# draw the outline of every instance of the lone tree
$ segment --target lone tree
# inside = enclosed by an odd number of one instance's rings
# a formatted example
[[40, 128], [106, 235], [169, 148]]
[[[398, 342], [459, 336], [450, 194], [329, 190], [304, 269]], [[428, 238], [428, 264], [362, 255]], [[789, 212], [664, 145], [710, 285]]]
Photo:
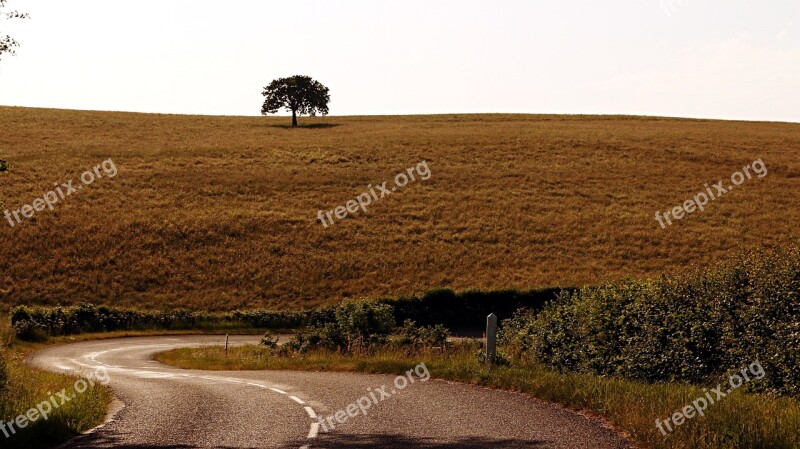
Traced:
[[[0, 32], [0, 59], [5, 53], [14, 55], [14, 48], [19, 46], [18, 42], [8, 35], [4, 35]], [[5, 8], [7, 0], [0, 0], [0, 18], [11, 19], [23, 19], [28, 17], [28, 15], [17, 11], [4, 12], [3, 9]]]
[[319, 114], [324, 116], [329, 113], [328, 104], [330, 100], [329, 89], [317, 81], [307, 76], [298, 75], [292, 77], [276, 79], [264, 88], [262, 95], [266, 97], [262, 109], [262, 115], [275, 114], [282, 108], [292, 111], [292, 126], [297, 126], [297, 114], [315, 116]]

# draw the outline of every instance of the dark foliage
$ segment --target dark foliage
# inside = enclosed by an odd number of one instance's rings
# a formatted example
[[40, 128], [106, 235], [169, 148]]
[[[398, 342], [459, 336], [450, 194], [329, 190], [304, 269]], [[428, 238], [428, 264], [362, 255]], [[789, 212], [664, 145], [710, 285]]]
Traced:
[[469, 291], [458, 293], [448, 289], [436, 290], [427, 293], [420, 297], [380, 300], [395, 309], [395, 318], [397, 322], [412, 320], [422, 326], [442, 324], [451, 329], [480, 329], [485, 325], [486, 317], [491, 313], [496, 314], [500, 320], [512, 317], [518, 309], [523, 308], [534, 310], [541, 310], [547, 302], [557, 298], [563, 291], [572, 292], [574, 288], [550, 288], [546, 289], [523, 291], [510, 290], [492, 291]]
[[[5, 54], [14, 54], [15, 48], [19, 46], [18, 42], [10, 36], [0, 33], [0, 59]], [[0, 0], [0, 18], [15, 19], [27, 18], [28, 15], [17, 11], [3, 12], [2, 10], [5, 8], [7, 0]], [[2, 164], [0, 164], [0, 171], [2, 171]]]
[[[86, 304], [67, 307], [33, 307], [19, 306], [11, 310], [12, 323], [19, 338], [29, 341], [44, 341], [49, 336], [71, 335], [89, 332], [100, 332], [159, 329], [172, 330], [223, 327], [231, 329], [242, 328], [293, 329], [312, 327], [319, 333], [329, 324], [342, 322], [344, 316], [355, 316], [339, 307], [328, 307], [307, 311], [239, 310], [221, 314], [183, 309], [171, 311], [142, 311]], [[375, 303], [384, 306], [381, 310], [392, 310], [394, 323], [402, 323], [410, 319], [420, 326], [433, 326], [440, 325], [452, 329], [482, 330], [487, 314], [494, 313], [501, 319], [510, 318], [517, 309], [523, 307], [539, 311], [546, 302], [556, 297], [561, 289], [545, 289], [525, 292], [508, 291], [456, 293], [450, 290], [439, 290], [427, 293], [421, 297], [379, 300]], [[342, 327], [328, 330], [328, 340], [341, 337]], [[346, 339], [340, 339], [338, 344], [346, 346]]]
[[765, 368], [766, 378], [748, 385], [751, 389], [800, 397], [800, 246], [794, 244], [764, 253], [753, 251], [720, 268], [684, 276], [666, 277], [650, 282], [627, 282], [583, 289], [563, 296], [539, 313], [522, 311], [502, 325], [501, 338], [505, 351], [512, 356], [530, 358], [560, 370], [616, 376], [651, 382], [685, 382], [701, 384], [713, 381], [758, 361]]
[[307, 76], [297, 75], [292, 77], [276, 79], [263, 89], [262, 94], [265, 98], [261, 111], [262, 115], [277, 113], [281, 108], [292, 112], [292, 126], [297, 126], [297, 115], [327, 115], [329, 111], [328, 106], [330, 100], [329, 89], [317, 81]]
[[82, 304], [70, 307], [57, 307], [51, 308], [18, 306], [11, 310], [11, 321], [18, 338], [29, 341], [41, 341], [51, 336], [71, 335], [92, 332], [105, 332], [131, 330], [179, 330], [209, 328], [256, 328], [285, 329], [302, 327], [327, 318], [323, 312], [290, 312], [259, 310], [241, 311], [219, 314], [183, 309], [168, 311], [143, 311], [115, 308], [90, 304]]
[[303, 352], [313, 349], [326, 349], [349, 354], [362, 353], [385, 343], [389, 334], [394, 330], [395, 326], [393, 308], [389, 305], [376, 302], [362, 301], [354, 301], [345, 303], [333, 309], [333, 319], [322, 323], [316, 324], [298, 333], [285, 345], [281, 349], [286, 352]]
[[398, 327], [395, 332], [396, 338], [395, 342], [402, 346], [416, 349], [438, 347], [444, 348], [447, 346], [450, 333], [446, 327], [440, 324], [433, 326], [418, 326], [413, 320], [406, 320], [401, 327]]

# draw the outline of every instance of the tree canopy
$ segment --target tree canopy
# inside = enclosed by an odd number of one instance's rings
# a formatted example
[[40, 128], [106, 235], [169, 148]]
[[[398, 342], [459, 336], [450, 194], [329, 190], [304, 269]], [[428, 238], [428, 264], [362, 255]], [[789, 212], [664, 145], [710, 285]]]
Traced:
[[[0, 59], [5, 54], [14, 54], [14, 49], [19, 46], [18, 42], [10, 36], [0, 33]], [[5, 12], [2, 10], [6, 7], [7, 0], [0, 0], [0, 18], [12, 19], [19, 18], [28, 18], [27, 14], [16, 11]]]
[[261, 111], [263, 115], [277, 113], [281, 108], [292, 112], [292, 126], [297, 126], [297, 115], [327, 115], [329, 111], [328, 106], [330, 100], [329, 89], [324, 85], [308, 76], [298, 75], [290, 77], [273, 80], [269, 85], [265, 87], [262, 94], [265, 98]]

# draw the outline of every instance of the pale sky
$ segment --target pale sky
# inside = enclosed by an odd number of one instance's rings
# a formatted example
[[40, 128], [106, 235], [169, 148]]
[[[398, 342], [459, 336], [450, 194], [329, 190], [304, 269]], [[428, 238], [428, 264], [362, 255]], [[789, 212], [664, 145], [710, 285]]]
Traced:
[[30, 21], [0, 21], [0, 34], [11, 33], [21, 44], [16, 57], [6, 56], [0, 62], [0, 105], [222, 115], [259, 115], [262, 87], [275, 78], [300, 74], [311, 76], [331, 88], [331, 115], [512, 112], [658, 115], [800, 122], [800, 0], [544, 0], [513, 1], [371, 0], [213, 1], [202, 0], [9, 0], [8, 8], [29, 12]]

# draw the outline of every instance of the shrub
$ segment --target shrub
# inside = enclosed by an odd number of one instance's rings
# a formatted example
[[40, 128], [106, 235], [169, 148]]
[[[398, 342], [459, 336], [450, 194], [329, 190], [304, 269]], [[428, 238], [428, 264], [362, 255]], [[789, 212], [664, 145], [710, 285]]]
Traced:
[[124, 309], [119, 309], [89, 304], [79, 304], [71, 307], [37, 308], [18, 306], [11, 310], [11, 321], [18, 338], [29, 341], [40, 341], [50, 336], [72, 335], [89, 332], [102, 332], [124, 330], [162, 329], [191, 329], [210, 319], [209, 313], [179, 309], [173, 311], [153, 312], [146, 312]]
[[0, 159], [0, 173], [10, 172], [10, 167], [7, 161], [3, 160]]
[[396, 343], [403, 346], [409, 346], [413, 348], [426, 348], [439, 347], [446, 348], [450, 332], [444, 325], [426, 326], [418, 326], [413, 320], [406, 320], [403, 325], [396, 330]]
[[380, 302], [393, 306], [395, 310], [395, 318], [398, 323], [410, 319], [423, 326], [441, 324], [450, 328], [472, 329], [481, 327], [490, 313], [495, 313], [501, 320], [509, 318], [520, 308], [541, 310], [546, 303], [554, 299], [563, 292], [576, 290], [572, 288], [546, 288], [535, 290], [520, 291], [514, 290], [480, 291], [475, 290], [459, 292], [448, 289], [442, 289], [430, 291], [419, 297], [380, 300]]
[[[575, 290], [554, 288], [525, 291], [478, 291], [454, 292], [450, 290], [435, 290], [418, 297], [375, 300], [369, 308], [359, 304], [366, 301], [352, 303], [349, 307], [331, 306], [306, 311], [238, 310], [221, 313], [212, 313], [182, 309], [170, 311], [142, 311], [90, 304], [80, 304], [69, 307], [35, 307], [17, 306], [11, 310], [12, 321], [21, 339], [38, 341], [50, 336], [72, 335], [89, 332], [160, 329], [192, 329], [218, 326], [230, 329], [246, 327], [276, 329], [322, 328], [328, 324], [335, 323], [335, 327], [325, 330], [326, 340], [337, 340], [338, 346], [347, 346], [347, 341], [368, 341], [371, 335], [385, 334], [386, 328], [409, 319], [423, 326], [442, 325], [451, 328], [480, 328], [489, 313], [496, 313], [500, 319], [510, 318], [520, 306], [539, 311], [546, 302], [561, 293]], [[382, 329], [351, 332], [355, 328], [371, 325], [357, 321], [365, 318], [369, 320], [382, 319]], [[374, 315], [370, 318], [363, 314], [368, 310]], [[385, 310], [392, 310], [390, 318]], [[380, 310], [383, 315], [379, 317], [376, 313]], [[352, 323], [341, 322], [352, 319]]]
[[276, 349], [278, 346], [279, 337], [275, 336], [271, 331], [267, 331], [264, 335], [261, 340], [260, 345], [270, 349]]
[[385, 341], [385, 337], [393, 331], [395, 324], [393, 307], [389, 305], [361, 300], [362, 301], [349, 302], [341, 305], [335, 309], [335, 325], [341, 332], [343, 336], [349, 343], [357, 339], [379, 342]]
[[275, 311], [260, 309], [254, 310], [240, 310], [229, 312], [223, 315], [222, 319], [227, 321], [236, 322], [240, 322], [255, 328], [286, 329], [296, 328], [311, 324], [316, 315], [314, 312], [297, 312]]
[[759, 361], [767, 373], [765, 379], [747, 385], [751, 390], [800, 396], [800, 246], [794, 244], [762, 253], [750, 252], [716, 269], [644, 282], [629, 281], [580, 290], [549, 304], [540, 313], [518, 312], [514, 318], [503, 323], [500, 340], [506, 353], [515, 357], [531, 358], [558, 370], [617, 376], [651, 382], [676, 382], [706, 383]]
[[350, 354], [364, 352], [386, 342], [388, 336], [393, 330], [395, 326], [393, 308], [386, 304], [362, 300], [342, 304], [332, 310], [330, 321], [318, 323], [303, 331], [299, 332], [281, 349], [285, 352], [290, 351], [305, 352], [312, 349], [322, 348]]
[[14, 322], [14, 330], [17, 338], [25, 341], [34, 342], [43, 342], [47, 341], [49, 336], [46, 330], [38, 326], [35, 322], [28, 320]]

